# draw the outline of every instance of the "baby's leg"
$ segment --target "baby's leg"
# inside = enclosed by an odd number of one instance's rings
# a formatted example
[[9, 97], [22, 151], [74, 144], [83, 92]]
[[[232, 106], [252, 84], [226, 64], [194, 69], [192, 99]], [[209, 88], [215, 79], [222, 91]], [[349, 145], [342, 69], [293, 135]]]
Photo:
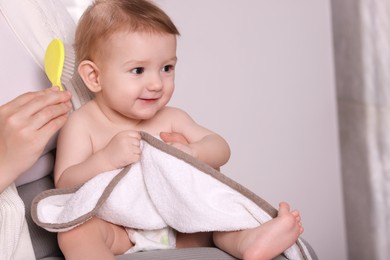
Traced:
[[212, 232], [208, 232], [190, 233], [183, 233], [177, 232], [176, 237], [176, 247], [179, 248], [203, 247], [211, 247], [215, 245], [213, 243]]
[[215, 232], [213, 237], [216, 246], [225, 251], [238, 258], [249, 260], [255, 259], [260, 260], [262, 259], [267, 260], [272, 259], [294, 244], [303, 230], [301, 223], [301, 219], [298, 211], [290, 211], [289, 205], [286, 203], [280, 203], [279, 213], [277, 217], [267, 222], [256, 228], [233, 232]]
[[81, 225], [67, 232], [62, 232], [58, 234], [58, 241], [61, 249], [66, 259], [115, 259], [114, 255], [123, 254], [130, 248], [133, 246], [130, 241], [127, 233], [124, 228], [105, 221], [98, 218], [92, 218], [92, 219]]

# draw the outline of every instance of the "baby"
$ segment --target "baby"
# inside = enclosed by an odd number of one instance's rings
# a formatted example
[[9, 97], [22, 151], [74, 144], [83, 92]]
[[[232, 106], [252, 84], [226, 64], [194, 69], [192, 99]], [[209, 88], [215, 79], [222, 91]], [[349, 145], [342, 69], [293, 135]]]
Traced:
[[[59, 136], [55, 172], [55, 185], [60, 188], [73, 187], [82, 184], [102, 172], [124, 167], [138, 161], [141, 155], [140, 144], [140, 130], [158, 136], [161, 132], [178, 133], [183, 141], [171, 143], [176, 147], [217, 169], [226, 163], [230, 156], [230, 147], [221, 136], [198, 124], [183, 110], [167, 106], [174, 90], [175, 67], [177, 62], [176, 49], [176, 39], [179, 33], [169, 17], [159, 8], [149, 1], [143, 0], [96, 0], [85, 12], [78, 23], [75, 46], [79, 73], [87, 87], [96, 97], [71, 115]], [[303, 231], [299, 211], [290, 211], [288, 203], [281, 203], [278, 216], [274, 219], [256, 228], [232, 232], [219, 232], [183, 234], [169, 228], [151, 231], [135, 230], [110, 223], [98, 218], [94, 218], [80, 226], [67, 232], [59, 233], [59, 243], [66, 259], [114, 259], [114, 255], [133, 251], [134, 246], [146, 240], [151, 241], [148, 249], [174, 248], [215, 245], [219, 248], [238, 258], [251, 259], [270, 259], [278, 255], [293, 244]], [[167, 235], [169, 241], [163, 245], [159, 242], [160, 233]]]

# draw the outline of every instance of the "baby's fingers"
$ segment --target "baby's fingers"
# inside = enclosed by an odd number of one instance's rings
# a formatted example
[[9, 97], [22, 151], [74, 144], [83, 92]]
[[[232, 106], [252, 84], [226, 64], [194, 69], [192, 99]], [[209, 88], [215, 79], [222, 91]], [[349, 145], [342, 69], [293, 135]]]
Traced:
[[181, 134], [173, 132], [172, 133], [162, 132], [160, 134], [160, 138], [166, 143], [170, 144], [174, 143], [189, 144], [188, 140]]

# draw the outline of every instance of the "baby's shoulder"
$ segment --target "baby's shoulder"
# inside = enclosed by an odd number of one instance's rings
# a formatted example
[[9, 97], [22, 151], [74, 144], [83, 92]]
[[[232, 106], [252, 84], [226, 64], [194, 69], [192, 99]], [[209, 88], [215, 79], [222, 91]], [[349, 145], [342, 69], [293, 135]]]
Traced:
[[188, 113], [187, 113], [183, 110], [179, 108], [175, 107], [165, 106], [161, 111], [160, 109], [159, 116], [174, 118], [172, 119], [176, 118], [175, 117], [188, 116]]
[[70, 118], [83, 119], [89, 118], [92, 115], [90, 114], [95, 114], [98, 108], [96, 102], [93, 100], [91, 100], [76, 110], [75, 110], [71, 113]]
[[66, 126], [76, 127], [79, 126], [79, 127], [83, 126], [88, 125], [91, 118], [94, 118], [93, 114], [96, 114], [96, 108], [94, 102], [91, 101], [87, 102], [87, 103], [71, 113], [65, 125]]
[[166, 107], [160, 111], [156, 118], [155, 122], [158, 122], [162, 124], [169, 125], [171, 129], [175, 128], [179, 125], [187, 125], [193, 121], [190, 115], [185, 111], [179, 108], [175, 107], [168, 107], [169, 106]]

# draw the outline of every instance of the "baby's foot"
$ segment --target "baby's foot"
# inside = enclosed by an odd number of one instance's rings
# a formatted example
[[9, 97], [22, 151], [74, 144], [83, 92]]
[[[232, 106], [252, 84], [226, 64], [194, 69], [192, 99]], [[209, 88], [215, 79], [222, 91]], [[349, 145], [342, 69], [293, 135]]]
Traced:
[[279, 255], [280, 254], [295, 243], [299, 236], [303, 231], [303, 229], [299, 212], [295, 210], [290, 212], [289, 204], [282, 202], [279, 206], [279, 211], [277, 217], [269, 221], [254, 229], [247, 230], [248, 232], [240, 245], [244, 260], [250, 260], [254, 259], [259, 260], [263, 259], [268, 260]]

